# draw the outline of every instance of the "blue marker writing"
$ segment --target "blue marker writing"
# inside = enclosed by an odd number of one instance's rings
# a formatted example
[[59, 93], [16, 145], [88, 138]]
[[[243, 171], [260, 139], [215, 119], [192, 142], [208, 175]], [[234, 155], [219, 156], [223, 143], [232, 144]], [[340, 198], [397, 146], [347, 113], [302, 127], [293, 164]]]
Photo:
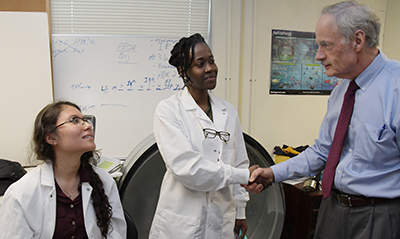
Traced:
[[386, 126], [386, 124], [384, 124], [381, 129], [379, 135], [378, 140], [380, 140], [384, 130], [385, 130]]

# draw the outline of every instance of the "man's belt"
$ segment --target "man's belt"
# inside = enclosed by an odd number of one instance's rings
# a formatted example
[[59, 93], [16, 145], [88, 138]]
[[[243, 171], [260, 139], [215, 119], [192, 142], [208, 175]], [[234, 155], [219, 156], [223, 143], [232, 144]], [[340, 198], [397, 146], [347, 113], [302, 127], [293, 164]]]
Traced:
[[340, 204], [350, 207], [358, 207], [368, 205], [373, 205], [381, 203], [383, 203], [395, 200], [399, 200], [400, 198], [388, 199], [390, 198], [384, 198], [370, 197], [351, 195], [347, 194], [336, 189], [332, 189], [332, 196], [336, 198]]

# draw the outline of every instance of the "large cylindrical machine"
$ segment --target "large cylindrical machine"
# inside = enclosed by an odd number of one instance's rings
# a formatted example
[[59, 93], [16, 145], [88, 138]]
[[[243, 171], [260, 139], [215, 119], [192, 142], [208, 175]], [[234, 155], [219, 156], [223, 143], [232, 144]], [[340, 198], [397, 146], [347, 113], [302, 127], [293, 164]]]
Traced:
[[[153, 135], [150, 135], [137, 146], [128, 156], [121, 170], [123, 174], [118, 183], [120, 191], [121, 199], [124, 209], [130, 214], [133, 219], [138, 231], [139, 239], [147, 239], [159, 196], [162, 179], [166, 170], [164, 162], [160, 154]], [[282, 186], [279, 182], [270, 187], [259, 194], [255, 195], [250, 192], [250, 200], [247, 205], [246, 210], [247, 221], [248, 227], [247, 238], [252, 239], [272, 239], [280, 237], [284, 221], [284, 196]], [[248, 135], [244, 134], [245, 143], [249, 159], [251, 165], [257, 164], [264, 168], [275, 164], [268, 153], [258, 142]]]

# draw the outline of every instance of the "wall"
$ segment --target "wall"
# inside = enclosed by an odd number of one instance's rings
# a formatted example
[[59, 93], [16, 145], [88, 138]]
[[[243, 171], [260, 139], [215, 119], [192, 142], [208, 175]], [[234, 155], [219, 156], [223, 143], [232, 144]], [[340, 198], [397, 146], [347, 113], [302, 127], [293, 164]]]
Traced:
[[28, 164], [26, 160], [28, 156], [30, 140], [32, 136], [33, 123], [37, 114], [43, 106], [52, 101], [52, 87], [50, 53], [48, 19], [46, 11], [47, 7], [46, 1], [42, 0], [37, 0], [27, 1], [0, 1], [0, 30], [2, 33], [0, 40], [0, 87], [1, 91], [0, 96], [0, 110], [1, 114], [0, 121], [0, 158], [8, 159], [14, 161], [19, 161], [24, 165]]
[[242, 19], [242, 0], [214, 0], [212, 3], [211, 25], [210, 40], [211, 38], [210, 46], [212, 50], [219, 70], [218, 73], [217, 86], [213, 92], [220, 97], [230, 102], [238, 110], [240, 99], [240, 83], [239, 85], [241, 70], [241, 43], [242, 37], [241, 33]]
[[400, 33], [399, 22], [400, 24], [400, 17], [399, 13], [400, 5], [400, 0], [387, 0], [387, 7], [386, 22], [384, 36], [383, 44], [384, 48], [384, 53], [390, 58], [400, 61], [400, 49], [399, 45]]

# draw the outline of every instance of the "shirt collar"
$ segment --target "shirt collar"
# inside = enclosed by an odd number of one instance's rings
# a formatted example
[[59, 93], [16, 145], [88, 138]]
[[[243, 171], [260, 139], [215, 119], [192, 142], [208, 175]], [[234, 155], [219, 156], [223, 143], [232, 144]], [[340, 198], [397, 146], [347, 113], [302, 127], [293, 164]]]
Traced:
[[357, 84], [360, 88], [361, 91], [365, 92], [375, 79], [376, 77], [381, 71], [384, 67], [388, 59], [380, 50], [379, 53], [375, 58], [371, 64], [355, 79]]
[[[181, 95], [182, 99], [182, 103], [186, 110], [192, 110], [199, 109], [199, 107], [191, 95], [187, 88], [185, 88], [182, 93]], [[225, 110], [226, 108], [226, 106], [220, 102], [220, 100], [209, 91], [208, 90], [209, 99], [211, 104], [213, 104], [212, 108], [217, 108], [221, 110]]]

